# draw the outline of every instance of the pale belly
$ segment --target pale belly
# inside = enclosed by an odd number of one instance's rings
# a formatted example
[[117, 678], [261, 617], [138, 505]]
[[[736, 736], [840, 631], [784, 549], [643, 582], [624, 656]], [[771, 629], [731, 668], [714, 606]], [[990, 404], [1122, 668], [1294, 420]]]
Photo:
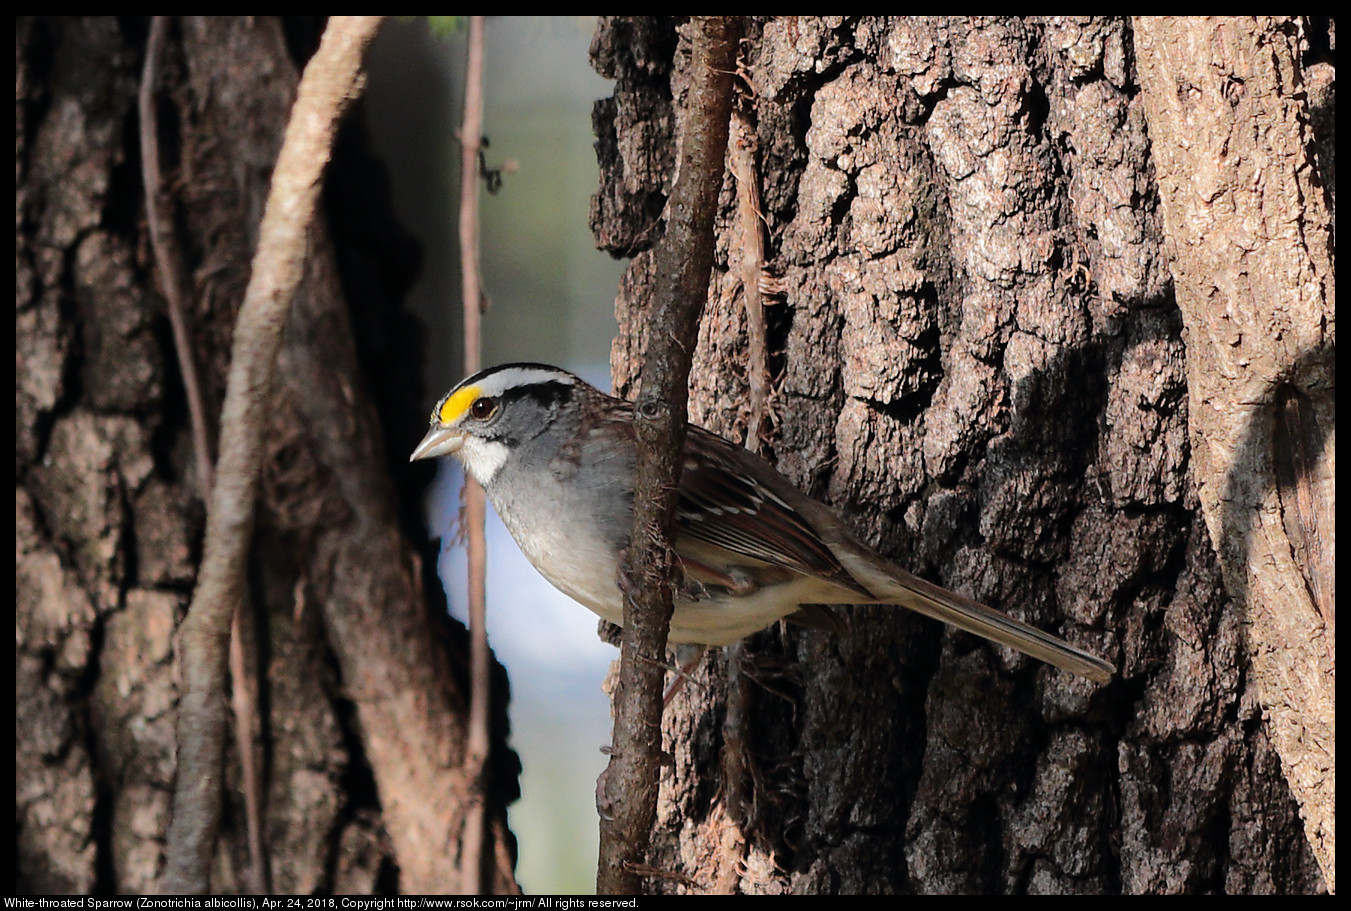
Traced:
[[[596, 572], [594, 568], [612, 565], [611, 545], [598, 536], [587, 534], [584, 528], [553, 523], [537, 524], [528, 536], [520, 533], [511, 511], [499, 511], [504, 523], [527, 559], [554, 587], [611, 624], [623, 626], [623, 602], [617, 578], [610, 572]], [[794, 591], [798, 586], [789, 583], [734, 597], [720, 591], [697, 598], [677, 597], [668, 640], [673, 644], [728, 645], [760, 630], [797, 610], [803, 599], [814, 593]]]
[[[559, 483], [551, 474], [541, 474], [513, 487], [532, 491], [529, 499], [512, 500], [502, 488], [489, 492], [499, 516], [527, 559], [556, 588], [610, 623], [622, 626], [623, 600], [614, 566], [616, 544], [594, 530], [624, 524], [630, 518], [626, 499], [598, 497], [593, 490], [588, 498]], [[673, 644], [729, 645], [797, 611], [802, 603], [838, 603], [849, 594], [819, 579], [798, 576], [739, 596], [720, 588], [710, 588], [696, 597], [677, 595], [669, 638]], [[582, 521], [557, 521], [558, 516], [577, 516], [585, 509], [598, 509], [606, 511]]]

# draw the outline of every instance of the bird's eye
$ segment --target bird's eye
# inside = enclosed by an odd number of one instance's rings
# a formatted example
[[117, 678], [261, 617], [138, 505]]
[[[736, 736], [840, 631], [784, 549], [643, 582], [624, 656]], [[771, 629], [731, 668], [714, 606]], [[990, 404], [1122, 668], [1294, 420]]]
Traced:
[[485, 396], [475, 400], [470, 407], [470, 413], [475, 419], [482, 420], [489, 418], [496, 411], [497, 403], [494, 398]]

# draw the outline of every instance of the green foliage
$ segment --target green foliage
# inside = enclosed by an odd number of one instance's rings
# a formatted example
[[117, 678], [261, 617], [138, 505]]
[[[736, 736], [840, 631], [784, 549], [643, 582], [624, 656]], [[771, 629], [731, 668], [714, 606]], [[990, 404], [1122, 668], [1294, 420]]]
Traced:
[[433, 35], [438, 38], [445, 39], [466, 27], [467, 16], [426, 16], [426, 20]]

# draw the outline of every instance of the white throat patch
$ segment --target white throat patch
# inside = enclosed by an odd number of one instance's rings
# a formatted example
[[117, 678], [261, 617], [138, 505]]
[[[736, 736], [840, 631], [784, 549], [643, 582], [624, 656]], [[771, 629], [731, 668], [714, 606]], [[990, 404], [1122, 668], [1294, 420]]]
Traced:
[[466, 438], [463, 444], [456, 454], [463, 464], [468, 474], [486, 488], [504, 464], [508, 456], [508, 448], [504, 443], [472, 437]]

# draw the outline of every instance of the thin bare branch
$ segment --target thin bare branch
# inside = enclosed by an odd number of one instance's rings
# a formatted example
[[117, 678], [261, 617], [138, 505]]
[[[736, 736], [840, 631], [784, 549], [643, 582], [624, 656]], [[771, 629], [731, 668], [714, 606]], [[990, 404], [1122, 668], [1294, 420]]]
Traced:
[[[163, 183], [159, 152], [156, 95], [159, 65], [168, 23], [165, 16], [153, 16], [138, 97], [138, 106], [143, 182], [151, 246], [166, 301], [176, 356], [189, 410], [199, 492], [207, 500], [214, 485], [213, 452], [206, 409], [187, 322], [189, 292], [183, 282], [182, 255], [172, 226], [173, 220]], [[257, 702], [247, 672], [249, 662], [241, 627], [247, 610], [243, 602], [232, 618], [229, 654], [231, 700], [242, 773], [247, 835], [250, 861], [245, 875], [251, 892], [266, 894], [270, 890], [262, 823], [262, 792], [257, 743]]]
[[[486, 542], [485, 537], [486, 497], [479, 483], [466, 476], [462, 525], [467, 544], [468, 611], [471, 642], [471, 691], [465, 777], [469, 787], [464, 827], [461, 869], [461, 892], [475, 896], [483, 891], [483, 845], [485, 834], [485, 773], [490, 745], [489, 721], [491, 669], [486, 627]], [[469, 16], [464, 107], [460, 136], [462, 147], [459, 235], [461, 258], [465, 373], [475, 373], [481, 368], [481, 284], [479, 266], [479, 158], [482, 148], [484, 16]]]
[[183, 280], [182, 257], [172, 225], [172, 217], [164, 191], [159, 152], [156, 89], [159, 61], [163, 48], [167, 26], [166, 16], [154, 16], [152, 20], [138, 97], [139, 130], [143, 183], [146, 199], [146, 211], [152, 249], [168, 311], [175, 350], [188, 404], [198, 479], [202, 497], [209, 497], [213, 484], [212, 447], [205, 405], [188, 329], [185, 285]]
[[737, 182], [737, 219], [740, 238], [740, 279], [747, 326], [747, 356], [746, 373], [748, 386], [746, 448], [753, 452], [758, 452], [768, 405], [770, 381], [767, 333], [761, 284], [764, 271], [764, 245], [761, 226], [762, 219], [758, 178], [755, 162], [755, 135], [753, 125], [738, 111], [732, 117], [728, 151], [729, 167]]
[[211, 496], [203, 558], [197, 587], [179, 635], [183, 685], [178, 724], [178, 768], [173, 815], [169, 828], [164, 888], [169, 892], [201, 894], [209, 889], [209, 872], [221, 815], [222, 748], [225, 724], [223, 683], [231, 620], [244, 596], [246, 563], [252, 532], [264, 428], [277, 351], [295, 291], [303, 274], [307, 233], [317, 206], [324, 170], [341, 115], [361, 91], [363, 55], [382, 17], [333, 17], [304, 73], [273, 176], [249, 283], [236, 328], [222, 418], [222, 448]]
[[650, 312], [650, 345], [645, 358], [642, 387], [634, 406], [638, 446], [632, 537], [624, 572], [632, 584], [625, 601], [619, 684], [615, 692], [614, 747], [603, 785], [613, 816], [602, 820], [597, 890], [603, 894], [632, 894], [641, 891], [656, 808], [661, 748], [661, 689], [672, 604], [670, 535], [686, 427], [688, 376], [714, 257], [713, 228], [725, 166], [734, 63], [743, 22], [735, 16], [692, 19], [681, 38], [689, 44], [690, 87], [681, 124], [680, 158], [666, 212], [665, 235], [654, 251], [657, 293]]

